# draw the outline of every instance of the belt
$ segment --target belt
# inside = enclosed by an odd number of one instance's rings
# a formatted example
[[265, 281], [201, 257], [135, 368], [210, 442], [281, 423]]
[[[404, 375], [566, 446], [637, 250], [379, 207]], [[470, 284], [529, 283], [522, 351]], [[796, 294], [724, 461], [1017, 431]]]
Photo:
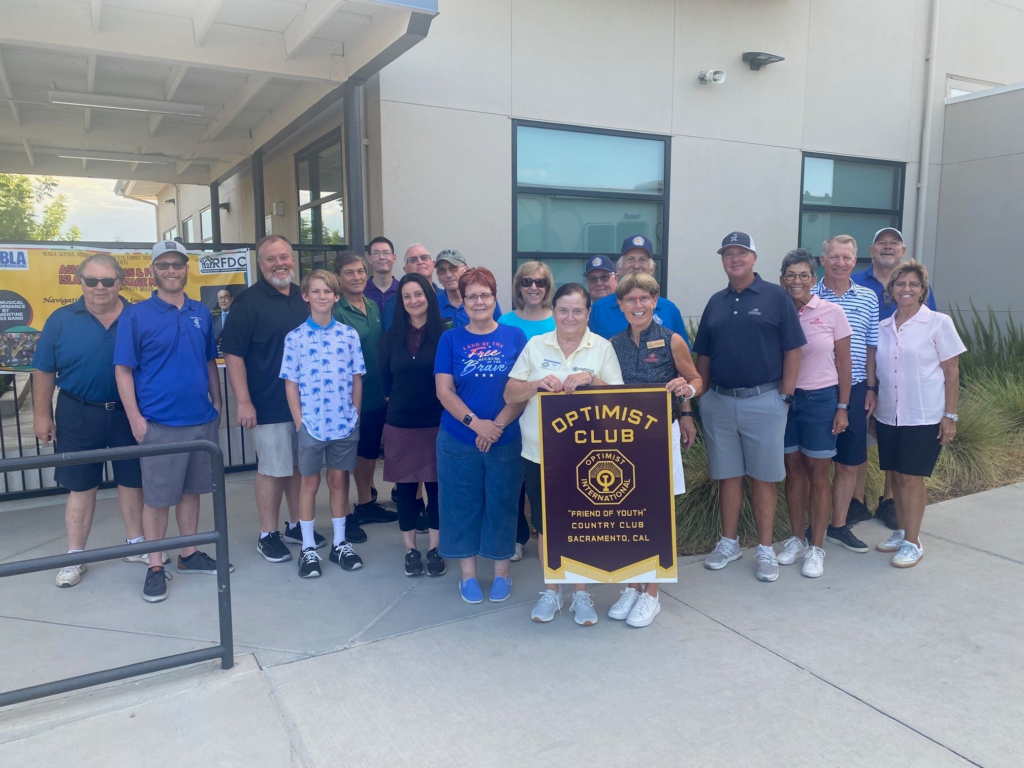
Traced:
[[713, 383], [710, 388], [719, 394], [735, 398], [748, 398], [757, 396], [767, 392], [776, 391], [780, 389], [780, 381], [770, 383], [747, 388], [736, 388], [732, 389], [721, 387]]
[[75, 395], [66, 390], [61, 389], [60, 393], [71, 399], [82, 404], [93, 407], [101, 408], [108, 411], [123, 410], [123, 405], [120, 401], [108, 402], [97, 402], [86, 400]]

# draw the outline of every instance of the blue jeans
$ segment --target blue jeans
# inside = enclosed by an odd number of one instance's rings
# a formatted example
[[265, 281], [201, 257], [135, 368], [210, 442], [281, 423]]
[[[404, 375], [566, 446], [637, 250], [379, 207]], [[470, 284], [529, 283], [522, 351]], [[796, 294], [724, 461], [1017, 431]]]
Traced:
[[836, 456], [837, 436], [832, 434], [832, 428], [838, 404], [838, 386], [832, 386], [815, 390], [795, 389], [795, 402], [789, 408], [785, 436], [785, 454], [801, 452], [810, 458], [827, 459]]
[[488, 452], [481, 452], [476, 446], [464, 443], [449, 434], [442, 425], [437, 438], [437, 464], [440, 510], [440, 538], [439, 553], [446, 558], [465, 558], [479, 555], [492, 560], [508, 560], [515, 551], [518, 499], [524, 476], [521, 454], [521, 438], [505, 444], [492, 446]]

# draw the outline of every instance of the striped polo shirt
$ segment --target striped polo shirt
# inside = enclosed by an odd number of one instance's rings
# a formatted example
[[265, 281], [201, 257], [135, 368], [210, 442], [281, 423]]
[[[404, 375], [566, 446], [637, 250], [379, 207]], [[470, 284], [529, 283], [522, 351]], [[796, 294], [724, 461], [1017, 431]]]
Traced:
[[825, 285], [822, 278], [812, 289], [812, 293], [827, 301], [840, 305], [843, 309], [853, 332], [851, 339], [852, 375], [852, 384], [858, 384], [867, 378], [866, 369], [867, 347], [878, 348], [878, 298], [871, 289], [857, 284], [851, 280], [849, 289], [841, 296], [837, 296], [832, 290]]

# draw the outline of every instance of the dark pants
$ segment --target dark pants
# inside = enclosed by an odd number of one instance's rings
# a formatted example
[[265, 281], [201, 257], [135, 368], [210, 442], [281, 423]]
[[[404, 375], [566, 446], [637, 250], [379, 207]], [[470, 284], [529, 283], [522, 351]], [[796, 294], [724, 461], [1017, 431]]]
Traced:
[[519, 494], [516, 543], [523, 545], [529, 542], [531, 536], [530, 531], [529, 524], [525, 515], [526, 487], [525, 481]]
[[[412, 531], [416, 529], [418, 506], [416, 502], [416, 492], [418, 483], [396, 483], [396, 499], [398, 511], [398, 523], [401, 531]], [[438, 482], [426, 482], [424, 485], [427, 498], [426, 508], [429, 529], [439, 530], [439, 521], [437, 497], [438, 493]]]

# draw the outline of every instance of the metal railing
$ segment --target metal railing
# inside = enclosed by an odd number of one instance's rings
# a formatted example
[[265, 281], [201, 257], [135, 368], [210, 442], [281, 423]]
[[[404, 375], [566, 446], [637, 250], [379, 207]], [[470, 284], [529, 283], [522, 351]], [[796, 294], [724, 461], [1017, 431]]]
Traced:
[[177, 654], [0, 693], [0, 707], [6, 706], [137, 676], [219, 658], [223, 669], [230, 669], [234, 662], [228, 550], [226, 493], [223, 455], [219, 446], [204, 439], [164, 445], [138, 446], [0, 460], [0, 472], [29, 471], [45, 467], [73, 465], [157, 456], [202, 450], [210, 455], [213, 468], [213, 506], [215, 530], [151, 541], [0, 564], [0, 578], [117, 559], [127, 556], [208, 544], [216, 545], [217, 580], [220, 639], [217, 646]]

